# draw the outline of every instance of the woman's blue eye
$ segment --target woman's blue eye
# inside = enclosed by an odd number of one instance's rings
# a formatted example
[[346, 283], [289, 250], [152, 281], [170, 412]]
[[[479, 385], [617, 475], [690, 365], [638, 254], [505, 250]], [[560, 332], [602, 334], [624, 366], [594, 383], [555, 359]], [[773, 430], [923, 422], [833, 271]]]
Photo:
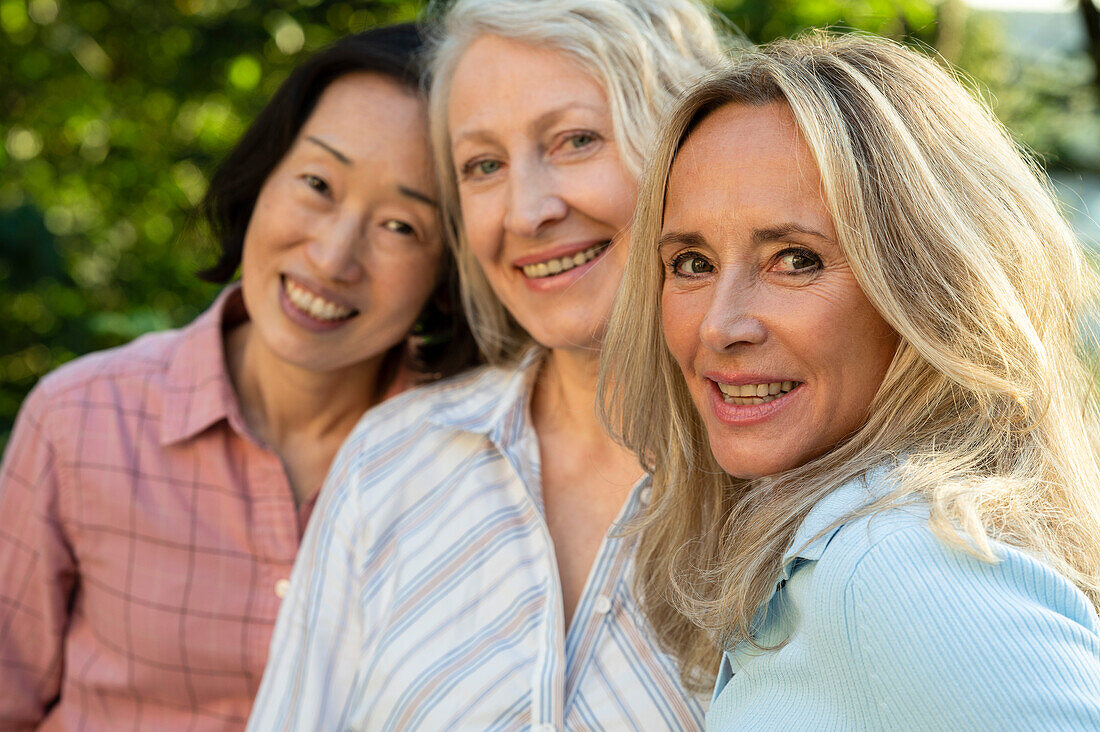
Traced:
[[469, 163], [464, 166], [462, 171], [464, 175], [488, 176], [496, 172], [502, 167], [502, 163], [498, 160], [492, 159], [483, 159]]
[[695, 276], [708, 273], [714, 270], [710, 262], [703, 257], [693, 253], [686, 253], [676, 258], [672, 263], [673, 268], [677, 274], [688, 276]]
[[583, 133], [572, 136], [570, 140], [574, 148], [582, 148], [594, 142], [595, 136], [591, 134]]

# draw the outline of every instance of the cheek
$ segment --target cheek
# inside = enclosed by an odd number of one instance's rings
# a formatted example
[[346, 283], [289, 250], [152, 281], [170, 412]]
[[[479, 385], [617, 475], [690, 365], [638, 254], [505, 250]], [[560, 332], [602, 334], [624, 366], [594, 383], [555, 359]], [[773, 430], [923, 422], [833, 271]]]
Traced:
[[883, 377], [896, 351], [898, 337], [859, 292], [848, 307], [836, 310], [827, 320], [819, 320], [816, 332], [805, 333], [805, 342], [816, 348], [815, 360], [833, 365], [833, 380], [838, 384], [837, 393], [842, 395], [835, 406], [838, 422], [843, 422], [839, 415], [844, 415], [853, 423], [844, 425], [846, 431], [854, 430], [865, 417], [867, 408], [877, 392]]
[[690, 294], [676, 292], [665, 286], [661, 301], [661, 309], [662, 325], [667, 346], [674, 359], [679, 363], [682, 369], [686, 371], [698, 346], [699, 340], [699, 325], [698, 304]]
[[[637, 183], [617, 160], [609, 161], [593, 170], [579, 171], [577, 176], [570, 184], [570, 190], [574, 191], [574, 199], [583, 212], [598, 220], [622, 230], [629, 226], [637, 199]], [[580, 206], [582, 197], [588, 205]]]
[[478, 195], [460, 195], [460, 208], [462, 215], [462, 228], [468, 246], [475, 259], [484, 264], [491, 260], [499, 245], [503, 229], [501, 216], [497, 207], [493, 206], [491, 198], [487, 193]]
[[418, 315], [434, 289], [439, 277], [442, 263], [442, 251], [435, 250], [430, 252], [426, 251], [397, 259], [388, 270], [389, 287], [387, 288], [392, 295], [391, 301], [399, 311], [398, 316], [414, 318]]

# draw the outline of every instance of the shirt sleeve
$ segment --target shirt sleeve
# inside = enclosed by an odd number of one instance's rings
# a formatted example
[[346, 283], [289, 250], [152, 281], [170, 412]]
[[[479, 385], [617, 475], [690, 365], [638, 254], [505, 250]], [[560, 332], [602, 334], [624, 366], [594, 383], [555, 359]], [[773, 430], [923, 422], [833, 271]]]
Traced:
[[357, 517], [354, 472], [348, 470], [342, 456], [338, 455], [310, 520], [291, 575], [290, 587], [279, 613], [262, 682], [248, 724], [248, 731], [346, 729], [355, 687], [362, 634], [362, 617], [358, 602], [360, 593], [356, 556]]
[[45, 392], [39, 387], [25, 401], [15, 424], [0, 470], [0, 729], [34, 729], [59, 698], [62, 669], [63, 638], [68, 624], [68, 613], [76, 568], [75, 559], [61, 529], [57, 474], [58, 456], [42, 422], [49, 415]]
[[1083, 593], [1048, 566], [1015, 549], [1000, 546], [1001, 562], [990, 564], [941, 543], [925, 526], [897, 532], [872, 546], [855, 567], [844, 596], [845, 618], [856, 682], [848, 688], [862, 689], [882, 728], [909, 729], [1100, 730], [1100, 639], [1097, 616]]

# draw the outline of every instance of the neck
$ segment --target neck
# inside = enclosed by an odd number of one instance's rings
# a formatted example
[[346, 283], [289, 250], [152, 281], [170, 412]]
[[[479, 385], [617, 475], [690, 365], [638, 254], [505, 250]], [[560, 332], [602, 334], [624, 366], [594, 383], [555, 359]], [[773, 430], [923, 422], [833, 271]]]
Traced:
[[588, 350], [553, 349], [549, 353], [540, 373], [535, 388], [533, 407], [533, 416], [537, 425], [550, 426], [565, 429], [588, 441], [612, 442], [596, 416], [596, 391], [598, 374], [599, 352]]
[[241, 405], [243, 419], [254, 434], [281, 454], [281, 447], [293, 438], [311, 437], [319, 443], [333, 439], [342, 441], [365, 410], [375, 405], [380, 398], [379, 378], [385, 354], [343, 369], [321, 372], [304, 369], [279, 359], [262, 344], [250, 322], [245, 322], [224, 336], [229, 372]]

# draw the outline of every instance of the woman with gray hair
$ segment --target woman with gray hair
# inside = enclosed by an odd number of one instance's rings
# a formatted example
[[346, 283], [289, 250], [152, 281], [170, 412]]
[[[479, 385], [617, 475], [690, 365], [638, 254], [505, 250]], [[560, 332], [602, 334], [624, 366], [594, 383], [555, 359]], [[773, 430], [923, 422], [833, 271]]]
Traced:
[[280, 615], [269, 664], [252, 720], [252, 729], [695, 729], [701, 727], [705, 704], [680, 685], [674, 662], [656, 647], [629, 591], [634, 543], [614, 527], [633, 518], [645, 500], [641, 468], [634, 455], [612, 442], [595, 415], [595, 386], [604, 327], [623, 270], [639, 169], [660, 117], [683, 87], [723, 58], [712, 16], [693, 0], [458, 0], [445, 12], [433, 53], [430, 122], [441, 186], [441, 206], [459, 263], [465, 304], [489, 367], [393, 403], [360, 422], [334, 463]]
[[602, 385], [612, 425], [652, 472], [652, 501], [642, 524], [636, 576], [645, 611], [664, 646], [678, 657], [686, 683], [704, 685], [722, 657], [708, 729], [1100, 730], [1100, 476], [1095, 385], [1079, 354], [1076, 329], [1094, 290], [1092, 273], [1036, 167], [1027, 161], [987, 110], [935, 62], [886, 39], [819, 34], [754, 50], [684, 96], [661, 134], [639, 200], [630, 255], [604, 352]]

